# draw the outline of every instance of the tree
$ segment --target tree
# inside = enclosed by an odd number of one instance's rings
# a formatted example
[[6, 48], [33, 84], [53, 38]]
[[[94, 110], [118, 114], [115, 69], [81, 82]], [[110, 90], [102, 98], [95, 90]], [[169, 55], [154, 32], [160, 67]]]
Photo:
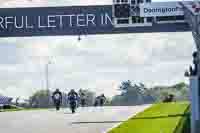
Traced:
[[35, 107], [46, 108], [51, 106], [53, 104], [50, 104], [50, 98], [51, 98], [49, 94], [50, 94], [52, 93], [48, 90], [38, 90], [40, 91], [36, 91], [29, 99], [31, 103], [31, 106]]
[[132, 82], [129, 80], [125, 81], [124, 81], [120, 84], [119, 89], [120, 91], [121, 89], [121, 94], [113, 97], [112, 101], [112, 105], [135, 105], [148, 103], [152, 103], [154, 100], [153, 96], [151, 96], [149, 92], [150, 92], [144, 84], [142, 83], [132, 85]]
[[181, 82], [174, 85], [168, 86], [156, 86], [151, 89], [152, 94], [151, 92], [151, 94], [157, 99], [155, 100], [159, 102], [161, 101], [167, 96], [171, 94], [173, 94], [175, 96], [175, 100], [179, 101], [188, 100], [189, 98], [189, 86], [183, 82]]
[[127, 93], [128, 90], [131, 86], [132, 88], [132, 84], [130, 80], [126, 81], [123, 81], [120, 86], [121, 87], [119, 87], [122, 92], [123, 93]]

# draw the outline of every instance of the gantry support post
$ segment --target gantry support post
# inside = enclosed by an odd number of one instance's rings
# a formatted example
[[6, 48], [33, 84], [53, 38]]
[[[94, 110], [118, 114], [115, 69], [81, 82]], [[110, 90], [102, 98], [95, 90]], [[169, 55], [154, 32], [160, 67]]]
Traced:
[[190, 65], [190, 71], [188, 77], [189, 75], [190, 83], [190, 90], [191, 108], [191, 133], [200, 133], [200, 17], [199, 13], [196, 13], [192, 11], [186, 6], [182, 3], [181, 4], [184, 12], [185, 20], [187, 21], [190, 26], [192, 31], [192, 35], [196, 46], [197, 51], [193, 53], [193, 61], [194, 67], [193, 69]]

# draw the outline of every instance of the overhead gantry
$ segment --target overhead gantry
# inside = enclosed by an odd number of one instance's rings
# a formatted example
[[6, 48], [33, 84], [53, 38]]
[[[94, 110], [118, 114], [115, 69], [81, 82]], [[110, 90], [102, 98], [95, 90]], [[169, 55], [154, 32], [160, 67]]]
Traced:
[[144, 33], [167, 32], [190, 32], [191, 30], [198, 51], [193, 54], [195, 68], [191, 67], [190, 71], [186, 75], [190, 77], [190, 87], [192, 91], [191, 99], [192, 103], [192, 133], [197, 133], [196, 125], [200, 119], [200, 49], [200, 17], [199, 12], [200, 10], [198, 2], [191, 1], [183, 2], [151, 2], [151, 0], [113, 0], [113, 5], [76, 6], [54, 7], [9, 8], [0, 8], [0, 37], [20, 37], [43, 36], [77, 35], [110, 34], [133, 33]]

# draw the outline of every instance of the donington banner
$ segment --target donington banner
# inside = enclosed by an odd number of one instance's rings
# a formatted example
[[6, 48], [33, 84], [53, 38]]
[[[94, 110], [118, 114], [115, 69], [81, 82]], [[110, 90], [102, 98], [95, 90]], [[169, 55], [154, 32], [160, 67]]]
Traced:
[[187, 31], [191, 29], [187, 23], [175, 23], [155, 24], [151, 26], [129, 27], [115, 27], [113, 22], [112, 11], [112, 5], [95, 5], [93, 6], [75, 6], [53, 7], [42, 7], [20, 8], [0, 8], [0, 37], [13, 37], [36, 36], [44, 36], [67, 35], [78, 35], [99, 34], [134, 33], [142, 33], [147, 32], [145, 33], [158, 32], [168, 32]]
[[[144, 17], [148, 17], [165, 16], [175, 16], [184, 15], [182, 8], [182, 5], [181, 7], [180, 2], [152, 2], [154, 3], [149, 3], [141, 4], [140, 7], [140, 16]], [[184, 4], [188, 5], [192, 3], [190, 2], [184, 2]]]

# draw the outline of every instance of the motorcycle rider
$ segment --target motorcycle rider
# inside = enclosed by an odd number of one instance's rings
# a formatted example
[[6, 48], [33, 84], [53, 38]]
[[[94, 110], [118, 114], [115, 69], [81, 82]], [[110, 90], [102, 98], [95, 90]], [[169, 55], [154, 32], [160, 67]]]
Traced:
[[60, 108], [60, 106], [62, 102], [62, 94], [60, 90], [58, 89], [56, 89], [53, 93], [52, 97], [55, 107], [56, 105], [56, 110], [59, 110]]
[[100, 98], [99, 102], [100, 106], [103, 106], [106, 100], [106, 98], [104, 94], [103, 93], [100, 97]]
[[97, 96], [95, 99], [94, 105], [95, 107], [99, 105], [100, 103], [100, 96]]
[[70, 107], [72, 111], [72, 113], [75, 113], [75, 108], [77, 107], [78, 93], [74, 91], [76, 90], [72, 89], [71, 90], [68, 94], [68, 99]]

